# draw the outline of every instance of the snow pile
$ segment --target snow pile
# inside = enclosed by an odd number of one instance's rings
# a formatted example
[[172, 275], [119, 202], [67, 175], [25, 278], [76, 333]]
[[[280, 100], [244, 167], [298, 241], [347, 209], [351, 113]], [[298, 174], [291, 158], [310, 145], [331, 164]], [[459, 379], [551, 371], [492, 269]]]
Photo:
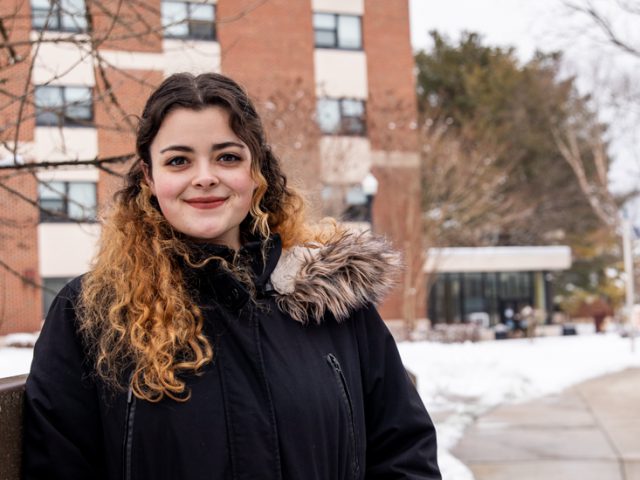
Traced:
[[0, 378], [3, 378], [28, 373], [33, 355], [33, 352], [32, 348], [1, 347], [0, 350]]
[[39, 331], [35, 333], [18, 333], [10, 334], [0, 338], [0, 347], [33, 347], [39, 335]]
[[[634, 366], [640, 366], [640, 353], [631, 353], [630, 340], [621, 338], [616, 334], [544, 338], [457, 344], [442, 344], [425, 342], [403, 343], [398, 344], [403, 361], [408, 369], [417, 375], [419, 393], [431, 413], [444, 420], [436, 421], [440, 451], [440, 460], [444, 480], [464, 480], [473, 479], [471, 472], [449, 453], [462, 436], [466, 428], [481, 414], [494, 407], [504, 403], [525, 401], [559, 391], [588, 379]], [[640, 343], [635, 349], [640, 350]]]

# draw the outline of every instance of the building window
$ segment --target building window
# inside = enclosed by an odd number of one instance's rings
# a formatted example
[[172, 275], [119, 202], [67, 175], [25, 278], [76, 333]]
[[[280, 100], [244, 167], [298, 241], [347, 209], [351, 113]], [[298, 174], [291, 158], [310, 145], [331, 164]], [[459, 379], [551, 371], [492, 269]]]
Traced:
[[31, 0], [32, 16], [32, 28], [38, 30], [48, 30], [70, 32], [81, 32], [87, 29], [85, 4], [85, 0]]
[[36, 86], [35, 91], [36, 125], [43, 126], [92, 126], [93, 118], [92, 89], [88, 87], [54, 86]]
[[371, 211], [372, 199], [370, 196], [366, 195], [361, 184], [351, 186], [346, 192], [345, 201], [345, 208], [341, 219], [348, 222], [364, 222], [371, 223]]
[[315, 41], [315, 46], [319, 48], [330, 48], [337, 49], [358, 50], [362, 50], [362, 38], [361, 17], [352, 15], [344, 15], [324, 13], [314, 13], [313, 18]]
[[43, 291], [43, 318], [46, 316], [56, 296], [59, 292], [72, 278], [66, 277], [56, 277], [54, 278], [43, 278], [43, 286], [45, 287]]
[[97, 204], [96, 187], [96, 182], [73, 182], [53, 181], [39, 183], [39, 196], [40, 218], [40, 222], [68, 222], [72, 221], [87, 222], [95, 221]]
[[432, 322], [437, 323], [441, 322], [452, 323], [468, 320], [471, 313], [483, 312], [489, 316], [491, 325], [512, 321], [525, 305], [533, 306], [536, 295], [536, 288], [532, 280], [533, 272], [487, 272], [477, 273], [465, 272], [463, 273], [445, 273], [439, 275], [431, 290], [429, 300], [429, 314]]
[[318, 109], [317, 113], [318, 123], [321, 131], [326, 134], [349, 135], [366, 135], [365, 116], [365, 105], [363, 100], [351, 99], [341, 99], [323, 98], [318, 100]]
[[215, 9], [214, 5], [202, 3], [194, 3], [174, 1], [162, 1], [162, 22], [164, 30], [164, 36], [168, 38], [193, 39], [202, 40], [216, 40], [215, 17]]

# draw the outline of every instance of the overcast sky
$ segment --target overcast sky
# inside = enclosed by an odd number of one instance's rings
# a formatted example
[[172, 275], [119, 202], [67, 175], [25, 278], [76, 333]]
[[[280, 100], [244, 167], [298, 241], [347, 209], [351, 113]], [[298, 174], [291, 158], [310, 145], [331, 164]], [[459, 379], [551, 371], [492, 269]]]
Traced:
[[[430, 47], [428, 31], [437, 30], [455, 41], [463, 30], [478, 32], [484, 36], [485, 44], [495, 46], [515, 47], [519, 59], [524, 62], [531, 58], [536, 49], [547, 51], [563, 50], [567, 74], [577, 74], [583, 90], [593, 91], [593, 78], [626, 69], [637, 72], [640, 68], [639, 61], [615, 54], [604, 46], [604, 42], [588, 33], [593, 30], [585, 28], [584, 20], [569, 14], [562, 0], [410, 0], [412, 44], [415, 50]], [[615, 191], [626, 190], [640, 181], [640, 165], [638, 153], [637, 117], [616, 128], [621, 132], [610, 150], [614, 159], [610, 176], [611, 188]], [[630, 32], [636, 32], [640, 17], [628, 26]], [[612, 0], [594, 0], [601, 5], [612, 5]], [[619, 120], [617, 113], [609, 116]]]
[[461, 31], [468, 30], [482, 33], [488, 43], [493, 45], [516, 46], [520, 57], [524, 59], [530, 58], [536, 47], [541, 48], [547, 47], [550, 42], [545, 40], [546, 21], [551, 15], [550, 9], [557, 9], [560, 5], [559, 0], [410, 0], [412, 41], [414, 49], [425, 48], [428, 44], [428, 32], [434, 29], [449, 35], [452, 39], [457, 39]]

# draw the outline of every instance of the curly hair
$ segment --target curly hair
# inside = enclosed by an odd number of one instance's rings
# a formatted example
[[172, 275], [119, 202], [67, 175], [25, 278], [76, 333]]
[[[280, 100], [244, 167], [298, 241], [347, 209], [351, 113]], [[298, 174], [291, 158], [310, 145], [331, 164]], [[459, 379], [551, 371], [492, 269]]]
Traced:
[[[304, 198], [289, 186], [276, 157], [267, 144], [262, 123], [247, 93], [234, 80], [219, 74], [209, 73], [196, 76], [182, 72], [168, 77], [149, 97], [139, 122], [136, 145], [137, 158], [127, 174], [125, 187], [116, 193], [111, 213], [105, 219], [97, 253], [90, 271], [84, 278], [79, 306], [80, 330], [94, 360], [96, 374], [111, 387], [123, 387], [128, 383], [136, 397], [150, 401], [159, 401], [165, 396], [181, 401], [187, 400], [190, 394], [179, 374], [198, 371], [212, 360], [214, 352], [203, 330], [203, 315], [191, 297], [175, 259], [181, 257], [189, 261], [189, 247], [163, 216], [145, 180], [144, 168], [151, 169], [150, 146], [167, 114], [178, 108], [200, 110], [212, 106], [222, 107], [228, 112], [231, 130], [248, 146], [252, 156], [251, 173], [258, 186], [254, 192], [249, 213], [240, 225], [241, 239], [253, 234], [266, 238], [272, 233], [278, 233], [286, 247], [326, 235], [304, 223]], [[131, 377], [122, 378], [125, 371], [131, 371]]]

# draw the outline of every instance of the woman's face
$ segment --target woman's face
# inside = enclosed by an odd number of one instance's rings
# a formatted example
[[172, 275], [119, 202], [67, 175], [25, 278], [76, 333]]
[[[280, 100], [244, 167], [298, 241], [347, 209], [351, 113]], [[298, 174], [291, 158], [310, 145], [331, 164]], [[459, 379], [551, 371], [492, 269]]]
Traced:
[[251, 175], [251, 154], [247, 145], [235, 135], [229, 124], [229, 114], [221, 107], [213, 106], [197, 111], [185, 108], [178, 108], [166, 116], [150, 147], [152, 171], [146, 171], [145, 175], [152, 191], [157, 198], [162, 214], [175, 229], [195, 239], [229, 246], [237, 250], [240, 246], [240, 224], [248, 214], [256, 184]]

